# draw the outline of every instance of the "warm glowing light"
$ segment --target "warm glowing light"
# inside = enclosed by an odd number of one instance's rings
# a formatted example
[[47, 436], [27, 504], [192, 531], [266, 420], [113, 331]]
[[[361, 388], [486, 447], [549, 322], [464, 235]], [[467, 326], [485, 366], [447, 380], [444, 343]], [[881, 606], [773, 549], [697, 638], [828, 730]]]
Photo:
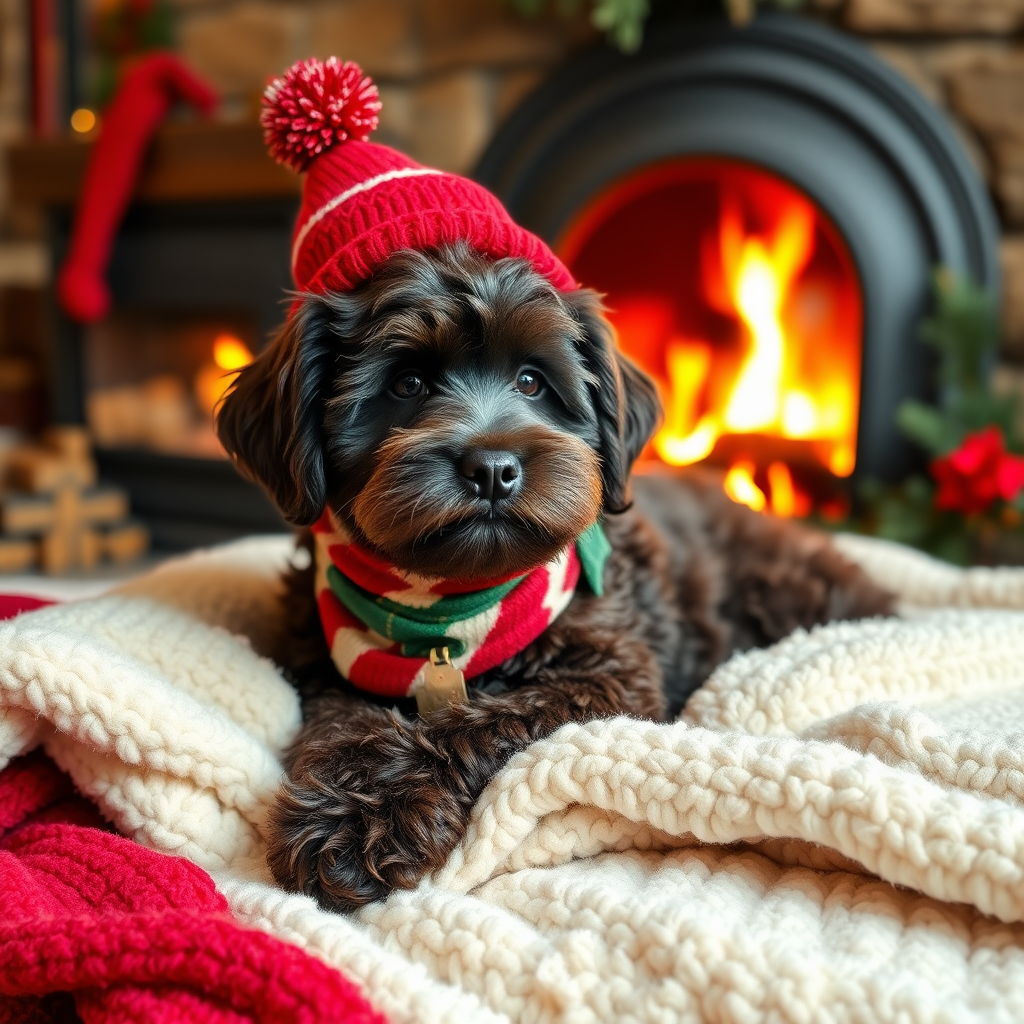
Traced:
[[723, 486], [726, 494], [735, 502], [746, 505], [755, 511], [761, 511], [766, 507], [767, 501], [765, 494], [756, 484], [753, 479], [755, 468], [753, 463], [744, 461], [732, 466], [724, 479]]
[[811, 509], [811, 499], [795, 485], [789, 466], [785, 462], [775, 461], [768, 466], [767, 473], [770, 491], [770, 508], [775, 515], [783, 518], [807, 516]]
[[751, 432], [776, 426], [780, 415], [786, 366], [786, 333], [781, 319], [783, 303], [797, 274], [803, 269], [811, 253], [813, 238], [813, 208], [806, 202], [788, 208], [771, 238], [745, 237], [743, 225], [735, 208], [728, 208], [721, 222], [721, 249], [727, 288], [734, 307], [749, 330], [750, 350], [740, 372], [724, 414], [724, 424], [732, 432]]
[[788, 518], [794, 516], [796, 509], [796, 497], [791, 473], [788, 466], [782, 462], [774, 462], [769, 465], [767, 472], [770, 489], [770, 503], [772, 512], [779, 517]]
[[[660, 458], [673, 465], [687, 465], [711, 456], [720, 438], [732, 434], [785, 438], [809, 442], [807, 458], [825, 464], [836, 476], [849, 476], [855, 465], [857, 374], [856, 350], [845, 344], [832, 344], [840, 295], [829, 279], [815, 279], [804, 288], [801, 277], [814, 254], [816, 210], [810, 201], [797, 195], [780, 204], [773, 224], [755, 234], [748, 230], [740, 206], [725, 197], [715, 236], [704, 239], [704, 296], [710, 307], [735, 317], [744, 327], [745, 351], [724, 390], [716, 374], [714, 346], [702, 339], [672, 337], [665, 346], [664, 423], [652, 442]], [[807, 515], [811, 499], [794, 488], [790, 467], [778, 460], [768, 470], [771, 501], [753, 484], [753, 470], [745, 472], [746, 463], [734, 465], [727, 478], [731, 498], [754, 507], [770, 506], [779, 516]]]
[[[558, 249], [578, 277], [607, 292], [610, 315], [625, 353], [657, 381], [665, 418], [649, 449], [667, 464], [684, 465], [707, 460], [728, 466], [733, 498], [782, 516], [803, 516], [832, 495], [834, 478], [855, 472], [864, 306], [856, 268], [841, 235], [820, 206], [786, 181], [755, 166], [718, 158], [687, 158], [651, 166], [621, 179], [590, 201], [564, 232]], [[637, 261], [638, 244], [646, 255]]]
[[855, 464], [855, 452], [852, 445], [844, 444], [834, 448], [829, 458], [829, 468], [837, 477], [847, 477], [852, 474]]
[[675, 342], [670, 342], [667, 354], [667, 366], [672, 385], [672, 399], [666, 411], [666, 426], [671, 431], [680, 435], [693, 427], [692, 412], [697, 406], [700, 390], [705, 382], [711, 361], [710, 347], [700, 342]]
[[195, 391], [197, 403], [206, 414], [212, 415], [237, 376], [237, 372], [252, 361], [254, 356], [245, 344], [237, 338], [226, 333], [217, 337], [213, 344], [212, 356], [213, 362], [202, 367], [195, 377]]
[[707, 416], [702, 419], [693, 432], [685, 436], [666, 434], [663, 430], [654, 439], [654, 446], [660, 457], [670, 464], [677, 465], [689, 465], [705, 458], [711, 454], [720, 432], [713, 417]]
[[782, 423], [785, 434], [790, 437], [797, 438], [804, 438], [812, 435], [818, 425], [819, 418], [813, 398], [804, 391], [793, 390], [786, 395], [782, 404]]
[[91, 110], [87, 108], [78, 108], [71, 114], [70, 121], [71, 126], [74, 131], [80, 133], [87, 133], [93, 130], [97, 123], [97, 118], [95, 113]]
[[245, 344], [233, 335], [224, 334], [217, 337], [214, 342], [213, 357], [215, 363], [221, 370], [232, 371], [239, 370], [253, 361], [253, 355]]

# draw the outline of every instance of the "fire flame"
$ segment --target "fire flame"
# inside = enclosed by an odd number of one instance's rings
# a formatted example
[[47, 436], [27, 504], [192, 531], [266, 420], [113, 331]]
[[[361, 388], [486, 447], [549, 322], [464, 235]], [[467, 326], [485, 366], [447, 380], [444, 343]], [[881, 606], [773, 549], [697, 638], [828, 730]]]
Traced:
[[[716, 231], [702, 240], [702, 291], [709, 307], [737, 318], [743, 328], [746, 348], [723, 393], [713, 345], [700, 338], [671, 337], [665, 351], [665, 423], [652, 442], [662, 461], [685, 466], [710, 456], [721, 439], [731, 434], [804, 441], [809, 461], [826, 466], [836, 476], [845, 477], [854, 471], [858, 375], [835, 321], [842, 311], [822, 316], [819, 309], [838, 306], [833, 283], [815, 279], [806, 273], [814, 252], [817, 210], [809, 200], [794, 193], [779, 209], [773, 226], [758, 234], [748, 232], [740, 205], [726, 198]], [[733, 461], [724, 486], [732, 498], [757, 509], [769, 508], [781, 517], [808, 513], [810, 500], [797, 489], [788, 464], [774, 460], [767, 468], [768, 495], [754, 482], [755, 464], [744, 457]]]
[[735, 502], [746, 505], [756, 511], [764, 511], [767, 507], [778, 517], [787, 518], [795, 516], [801, 517], [809, 514], [811, 510], [811, 499], [796, 487], [789, 466], [783, 461], [774, 461], [767, 467], [768, 495], [755, 481], [756, 467], [752, 461], [743, 459], [733, 464], [724, 478], [723, 488], [728, 496]]
[[766, 507], [767, 501], [765, 494], [754, 482], [755, 465], [751, 462], [743, 460], [733, 465], [727, 473], [723, 482], [723, 487], [727, 495], [735, 502], [746, 505], [755, 511], [762, 511]]
[[196, 399], [201, 409], [207, 414], [212, 415], [234, 380], [239, 370], [252, 362], [254, 356], [245, 344], [235, 336], [228, 334], [221, 334], [214, 340], [212, 350], [212, 362], [203, 366], [196, 376], [195, 385]]
[[232, 335], [222, 334], [215, 339], [213, 347], [213, 359], [215, 364], [224, 371], [237, 371], [251, 363], [254, 357], [246, 345], [240, 340]]

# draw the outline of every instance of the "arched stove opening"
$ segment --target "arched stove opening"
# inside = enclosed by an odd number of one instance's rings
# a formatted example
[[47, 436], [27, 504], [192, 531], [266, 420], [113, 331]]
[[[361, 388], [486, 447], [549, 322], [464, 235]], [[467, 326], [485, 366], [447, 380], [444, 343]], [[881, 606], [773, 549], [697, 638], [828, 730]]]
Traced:
[[576, 277], [603, 292], [622, 347], [658, 384], [666, 417], [647, 454], [672, 465], [689, 465], [706, 459], [727, 468], [726, 487], [735, 499], [788, 517], [839, 501], [832, 480], [848, 477], [855, 471], [863, 315], [860, 280], [842, 236], [814, 201], [782, 179], [754, 165], [721, 159], [682, 158], [644, 167], [609, 185], [583, 206], [555, 244]]

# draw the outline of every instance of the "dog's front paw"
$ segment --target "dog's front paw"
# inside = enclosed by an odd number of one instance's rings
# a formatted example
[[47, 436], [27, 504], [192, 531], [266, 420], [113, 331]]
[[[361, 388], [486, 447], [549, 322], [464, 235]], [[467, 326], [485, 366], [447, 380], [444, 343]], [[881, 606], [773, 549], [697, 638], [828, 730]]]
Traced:
[[441, 866], [464, 833], [472, 799], [454, 768], [417, 724], [387, 714], [370, 723], [364, 720], [334, 726], [296, 745], [297, 754], [272, 816], [269, 863], [277, 881], [287, 888], [314, 896], [324, 909], [347, 912], [386, 896], [391, 890], [413, 888], [424, 874]]

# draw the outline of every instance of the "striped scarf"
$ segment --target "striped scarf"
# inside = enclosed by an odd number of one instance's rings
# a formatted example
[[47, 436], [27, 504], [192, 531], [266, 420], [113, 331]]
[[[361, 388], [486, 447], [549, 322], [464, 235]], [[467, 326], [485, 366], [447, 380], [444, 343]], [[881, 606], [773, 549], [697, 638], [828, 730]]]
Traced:
[[351, 536], [328, 510], [312, 528], [316, 544], [316, 592], [320, 616], [334, 663], [344, 677], [361, 689], [392, 698], [412, 696], [420, 685], [431, 650], [448, 647], [454, 667], [470, 679], [504, 662], [536, 639], [569, 604], [582, 571], [593, 593], [601, 595], [603, 569], [611, 549], [600, 525], [594, 524], [551, 562], [518, 576], [486, 581], [456, 581], [429, 579], [402, 571], [353, 543]]

